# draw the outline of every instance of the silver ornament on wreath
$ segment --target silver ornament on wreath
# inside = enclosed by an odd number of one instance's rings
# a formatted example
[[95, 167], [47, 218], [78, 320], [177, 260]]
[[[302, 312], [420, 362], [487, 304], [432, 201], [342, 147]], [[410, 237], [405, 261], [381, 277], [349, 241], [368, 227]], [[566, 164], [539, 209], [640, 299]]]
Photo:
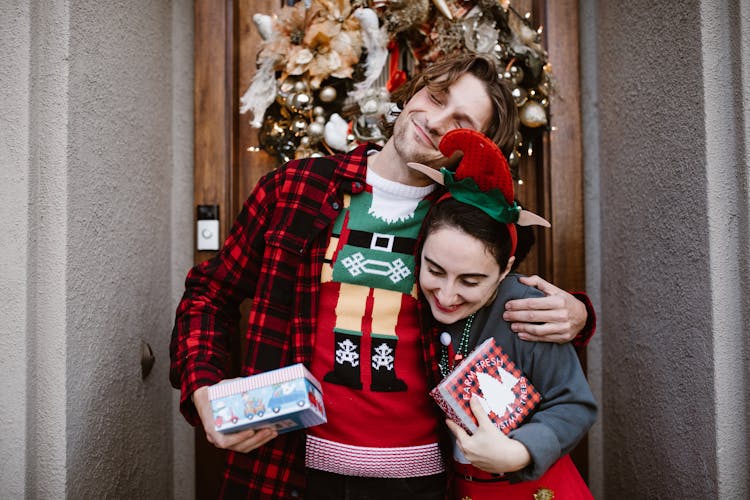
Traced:
[[542, 127], [547, 125], [547, 115], [546, 110], [542, 104], [535, 100], [527, 100], [521, 107], [519, 111], [519, 119], [524, 126], [531, 128], [535, 128]]
[[383, 127], [384, 119], [391, 107], [390, 96], [387, 90], [384, 88], [372, 88], [368, 90], [358, 104], [360, 113], [354, 121], [352, 129], [353, 134], [357, 142], [370, 142], [383, 144], [387, 138], [387, 134]]
[[319, 99], [324, 103], [330, 103], [336, 100], [337, 96], [337, 92], [335, 88], [331, 86], [325, 86], [320, 90], [319, 95]]

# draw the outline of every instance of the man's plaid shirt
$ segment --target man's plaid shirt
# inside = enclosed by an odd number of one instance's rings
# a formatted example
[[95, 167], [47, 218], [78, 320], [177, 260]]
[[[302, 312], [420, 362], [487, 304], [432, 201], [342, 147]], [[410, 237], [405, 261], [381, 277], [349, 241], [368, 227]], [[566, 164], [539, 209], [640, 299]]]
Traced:
[[[360, 193], [365, 187], [367, 153], [374, 145], [360, 147], [348, 154], [329, 157], [295, 160], [264, 177], [247, 200], [220, 252], [212, 259], [193, 268], [186, 279], [186, 291], [178, 308], [170, 346], [171, 362], [170, 379], [174, 387], [181, 389], [181, 412], [191, 424], [200, 426], [200, 419], [191, 400], [192, 393], [201, 386], [213, 384], [228, 376], [229, 336], [236, 330], [239, 319], [238, 305], [248, 297], [252, 302], [248, 323], [247, 339], [249, 346], [242, 367], [242, 375], [250, 375], [298, 362], [310, 364], [314, 335], [321, 271], [331, 226], [342, 207], [343, 193]], [[304, 489], [304, 431], [282, 435], [250, 454], [230, 453], [223, 494], [227, 498], [295, 498]], [[436, 342], [427, 342], [424, 349], [425, 365], [436, 369]], [[428, 375], [437, 382], [439, 376], [434, 371]]]

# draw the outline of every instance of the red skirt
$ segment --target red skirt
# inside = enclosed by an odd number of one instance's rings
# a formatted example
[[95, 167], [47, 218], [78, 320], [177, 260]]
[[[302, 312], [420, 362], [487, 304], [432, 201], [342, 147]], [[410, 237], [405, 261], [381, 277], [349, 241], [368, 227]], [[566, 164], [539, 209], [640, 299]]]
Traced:
[[[517, 483], [510, 483], [510, 481], [477, 481], [467, 480], [463, 474], [458, 473], [454, 475], [454, 498], [461, 500], [552, 500], [593, 500], [593, 496], [569, 456], [567, 455], [560, 459], [540, 478], [536, 480]], [[482, 474], [487, 477], [487, 472]]]

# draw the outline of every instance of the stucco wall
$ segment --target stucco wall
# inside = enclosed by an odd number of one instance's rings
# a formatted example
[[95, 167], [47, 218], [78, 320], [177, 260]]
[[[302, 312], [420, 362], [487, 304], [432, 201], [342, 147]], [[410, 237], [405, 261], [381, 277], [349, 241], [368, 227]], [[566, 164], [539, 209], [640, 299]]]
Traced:
[[[189, 0], [171, 1], [172, 21], [171, 54], [172, 58], [171, 76], [172, 80], [171, 176], [171, 280], [172, 300], [168, 316], [171, 325], [177, 304], [182, 295], [187, 268], [192, 266], [194, 233], [193, 226], [193, 139], [194, 135], [193, 122], [193, 61], [194, 31], [193, 1]], [[170, 416], [172, 424], [172, 464], [173, 499], [192, 499], [195, 495], [194, 431], [179, 414], [179, 391], [173, 390]], [[167, 344], [160, 343], [166, 339], [162, 334], [159, 338], [160, 345], [153, 347], [164, 364], [169, 358]]]
[[[120, 4], [92, 1], [71, 12], [69, 119], [69, 226], [68, 301], [70, 309], [79, 313], [68, 317], [68, 477], [85, 477], [90, 470], [108, 481], [74, 481], [67, 488], [73, 498], [101, 498], [109, 490], [132, 496], [166, 497], [171, 483], [164, 480], [169, 469], [169, 441], [155, 437], [153, 424], [168, 420], [170, 397], [161, 380], [166, 376], [164, 359], [155, 366], [151, 377], [141, 382], [139, 360], [142, 340], [158, 348], [168, 327], [170, 252], [168, 244], [159, 243], [159, 235], [169, 234], [170, 210], [169, 182], [170, 176], [170, 13], [165, 2], [128, 2]], [[146, 10], [150, 15], [134, 18], [131, 13]], [[129, 443], [127, 457], [121, 454], [122, 443]]]
[[[14, 236], [0, 247], [0, 289], [12, 302], [3, 324], [4, 373], [2, 423], [0, 490], [11, 498], [188, 498], [193, 495], [191, 433], [176, 413], [174, 394], [167, 381], [169, 337], [174, 309], [192, 252], [192, 1], [156, 2], [142, 1], [48, 1], [12, 2], [0, 21], [2, 46], [12, 49], [2, 63], [2, 229]], [[151, 345], [157, 360], [148, 379], [141, 381], [141, 341]]]
[[600, 303], [600, 331], [595, 364], [602, 403], [601, 428], [594, 451], [594, 482], [601, 498], [747, 498], [750, 491], [747, 454], [748, 332], [748, 223], [747, 105], [743, 104], [750, 89], [738, 63], [747, 56], [748, 10], [734, 2], [582, 1], [584, 41], [584, 72], [596, 72], [586, 80], [593, 95], [584, 101], [586, 128], [597, 133], [584, 139], [588, 174], [587, 197], [602, 200], [597, 206], [587, 201], [588, 237], [593, 251], [587, 269]]
[[29, 298], [25, 279], [30, 269], [27, 248], [29, 229], [29, 107], [29, 87], [28, 82], [30, 45], [29, 8], [24, 2], [17, 2], [5, 10], [5, 15], [0, 16], [0, 44], [10, 56], [0, 58], [0, 124], [0, 215], [0, 234], [9, 235], [0, 246], [0, 291], [6, 306], [0, 309], [0, 349], [3, 353], [3, 371], [10, 376], [9, 383], [0, 384], [0, 400], [5, 402], [0, 408], [0, 456], [0, 484], [6, 492], [14, 498], [23, 497], [26, 440], [26, 359], [28, 350], [26, 345], [27, 303]]
[[701, 5], [703, 52], [703, 72], [705, 92], [706, 168], [706, 182], [710, 244], [715, 403], [717, 408], [716, 417], [717, 481], [720, 498], [750, 498], [750, 422], [750, 338], [750, 289], [746, 279], [750, 265], [750, 162], [748, 147], [750, 143], [750, 73], [750, 6], [747, 2], [725, 5], [704, 1]]

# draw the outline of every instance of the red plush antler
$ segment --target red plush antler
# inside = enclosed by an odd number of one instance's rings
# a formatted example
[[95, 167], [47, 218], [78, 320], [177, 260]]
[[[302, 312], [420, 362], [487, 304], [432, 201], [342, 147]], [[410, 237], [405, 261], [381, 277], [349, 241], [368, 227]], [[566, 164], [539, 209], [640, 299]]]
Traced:
[[455, 179], [460, 180], [470, 176], [481, 190], [486, 192], [496, 188], [500, 190], [509, 204], [513, 203], [514, 197], [513, 182], [508, 163], [502, 152], [494, 142], [482, 133], [467, 129], [455, 129], [445, 134], [438, 147], [445, 157], [450, 157], [458, 150], [463, 151], [463, 156], [455, 172]]

